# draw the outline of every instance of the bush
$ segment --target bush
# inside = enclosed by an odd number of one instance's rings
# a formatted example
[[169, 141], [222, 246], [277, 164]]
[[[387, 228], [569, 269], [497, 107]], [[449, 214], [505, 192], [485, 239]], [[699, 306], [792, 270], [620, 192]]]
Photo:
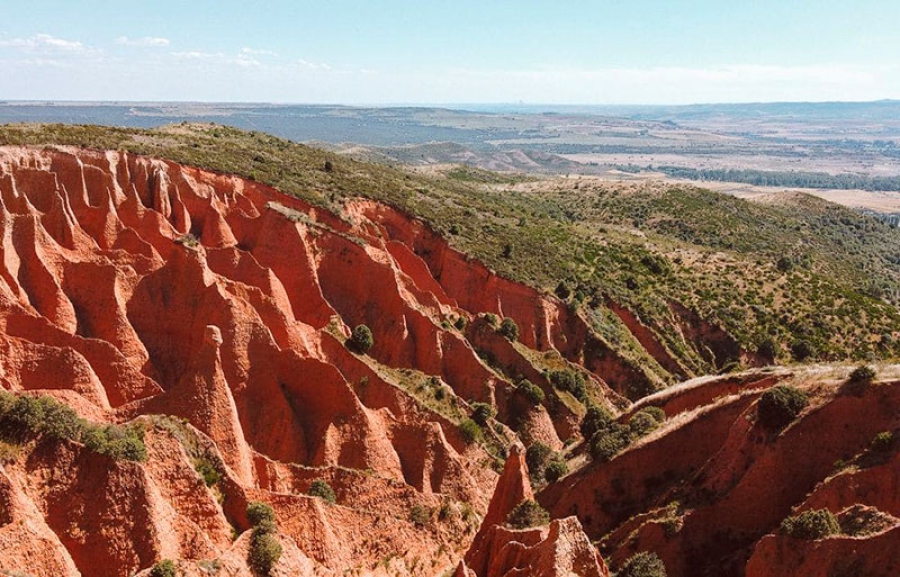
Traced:
[[791, 353], [794, 359], [801, 362], [815, 356], [815, 348], [807, 341], [801, 340], [791, 344]]
[[514, 507], [507, 517], [506, 524], [515, 529], [524, 529], [547, 524], [550, 520], [549, 513], [533, 500], [526, 500]]
[[639, 438], [648, 434], [657, 428], [660, 423], [651, 414], [641, 411], [632, 416], [628, 423], [629, 433], [632, 438]]
[[540, 405], [545, 399], [545, 394], [541, 388], [530, 381], [526, 379], [520, 381], [517, 388], [532, 405]]
[[431, 511], [426, 507], [422, 505], [416, 505], [411, 508], [409, 518], [410, 521], [417, 526], [422, 527], [428, 524], [431, 518]]
[[600, 462], [605, 462], [611, 459], [630, 444], [631, 440], [629, 427], [617, 424], [614, 424], [605, 430], [599, 432], [590, 440], [589, 449], [592, 458]]
[[365, 325], [358, 325], [353, 330], [350, 337], [347, 342], [347, 347], [354, 351], [361, 354], [365, 354], [370, 350], [374, 343], [374, 338], [370, 329]]
[[143, 428], [138, 425], [127, 426], [94, 424], [82, 419], [69, 407], [48, 396], [16, 395], [0, 391], [0, 439], [20, 443], [33, 438], [49, 438], [57, 441], [68, 440], [83, 443], [88, 450], [117, 459], [140, 461], [146, 460], [146, 448], [143, 441]]
[[565, 460], [561, 459], [553, 459], [547, 466], [544, 472], [545, 479], [550, 482], [555, 482], [568, 473], [568, 466]]
[[488, 324], [493, 327], [498, 327], [499, 318], [495, 314], [491, 313], [487, 313], [483, 316]]
[[455, 328], [461, 331], [465, 329], [467, 325], [467, 321], [466, 317], [462, 316], [460, 316], [455, 320], [454, 324]]
[[336, 503], [336, 497], [335, 493], [329, 484], [325, 481], [321, 479], [316, 479], [311, 484], [308, 494], [311, 496], [320, 498], [328, 503], [332, 504]]
[[482, 431], [480, 426], [472, 419], [465, 419], [459, 424], [459, 429], [465, 441], [470, 444], [480, 440], [482, 436]]
[[774, 361], [778, 354], [780, 346], [773, 338], [767, 338], [759, 342], [756, 353], [769, 361]]
[[639, 412], [640, 413], [648, 415], [653, 418], [656, 422], [661, 424], [667, 419], [665, 411], [662, 408], [654, 406], [649, 406], [641, 409]]
[[583, 401], [587, 399], [586, 390], [586, 382], [584, 376], [577, 372], [569, 370], [555, 370], [550, 372], [549, 378], [552, 384], [558, 389], [569, 392], [577, 399]]
[[525, 460], [531, 477], [537, 481], [541, 480], [543, 472], [552, 453], [551, 448], [543, 443], [535, 442], [526, 449]]
[[888, 431], [884, 431], [879, 433], [875, 436], [870, 444], [871, 450], [876, 452], [883, 453], [890, 451], [894, 443], [894, 436], [892, 432]]
[[505, 317], [496, 331], [510, 341], [514, 342], [518, 340], [519, 336], [519, 328], [513, 319], [509, 317]]
[[272, 569], [282, 555], [283, 550], [281, 545], [271, 531], [255, 528], [251, 536], [250, 546], [248, 552], [248, 563], [254, 571], [262, 575], [269, 575]]
[[494, 408], [489, 404], [485, 403], [476, 402], [472, 404], [472, 409], [473, 407], [471, 418], [481, 427], [487, 426], [489, 420], [495, 416], [496, 412]]
[[158, 562], [153, 566], [150, 572], [150, 577], [176, 577], [177, 573], [176, 567], [173, 561], [167, 559]]
[[768, 390], [760, 396], [757, 406], [758, 417], [761, 423], [766, 426], [778, 429], [782, 428], [794, 420], [809, 403], [808, 395], [790, 385], [779, 385]]
[[862, 365], [856, 368], [849, 374], [849, 381], [852, 383], [869, 383], [875, 379], [876, 375], [875, 369], [867, 365]]
[[257, 526], [267, 522], [271, 523], [275, 523], [275, 514], [273, 509], [269, 504], [256, 501], [248, 503], [246, 510], [246, 515], [249, 522], [252, 526]]
[[612, 413], [604, 407], [596, 405], [591, 405], [588, 408], [580, 424], [580, 431], [583, 437], [587, 440], [591, 439], [597, 432], [604, 430], [614, 423], [614, 417]]
[[807, 510], [798, 515], [789, 517], [783, 521], [780, 528], [782, 533], [795, 538], [809, 540], [817, 540], [832, 535], [840, 534], [840, 526], [834, 514], [826, 508], [817, 510]]
[[666, 577], [666, 573], [665, 566], [661, 559], [654, 552], [642, 552], [634, 555], [624, 562], [616, 574], [616, 577]]
[[260, 502], [249, 502], [245, 513], [249, 522], [254, 526], [251, 535], [247, 561], [251, 568], [256, 572], [262, 575], [268, 575], [282, 553], [282, 547], [273, 534], [277, 531], [274, 511], [270, 505]]
[[194, 469], [201, 477], [208, 488], [216, 484], [221, 479], [221, 475], [212, 461], [207, 458], [203, 458], [196, 461]]

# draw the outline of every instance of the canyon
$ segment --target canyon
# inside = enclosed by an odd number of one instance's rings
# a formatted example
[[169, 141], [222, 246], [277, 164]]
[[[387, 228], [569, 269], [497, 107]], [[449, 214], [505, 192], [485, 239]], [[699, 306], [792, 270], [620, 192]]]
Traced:
[[[0, 445], [0, 570], [9, 574], [117, 577], [150, 575], [158, 561], [173, 560], [182, 575], [253, 575], [247, 560], [254, 536], [246, 506], [259, 501], [272, 507], [282, 553], [271, 575], [586, 575], [606, 577], [635, 553], [653, 551], [671, 575], [896, 575], [897, 562], [889, 552], [900, 532], [896, 446], [873, 450], [872, 439], [899, 427], [900, 382], [886, 377], [864, 387], [848, 387], [846, 374], [797, 367], [774, 369], [712, 322], [673, 302], [669, 311], [687, 346], [703, 352], [713, 365], [742, 360], [746, 372], [698, 378], [671, 387], [598, 335], [582, 311], [547, 293], [508, 279], [453, 247], [424, 221], [376, 199], [347, 198], [332, 212], [251, 179], [128, 152], [61, 146], [0, 146], [0, 389], [16, 396], [49, 396], [91, 423], [139, 428], [147, 454], [144, 459], [122, 459], [92, 450], [85, 442], [44, 437]], [[579, 427], [588, 404], [603, 406], [625, 425], [644, 407], [657, 407], [666, 415], [663, 424], [604, 463], [591, 459]], [[812, 508], [828, 508], [842, 520], [879, 518], [878, 528], [803, 542], [778, 531], [783, 518]], [[770, 431], [756, 419], [761, 393], [787, 382], [809, 393], [811, 405], [785, 430]], [[622, 321], [642, 353], [671, 375], [697, 377], [627, 306], [611, 301], [603, 304]], [[540, 442], [566, 459], [572, 472], [546, 483], [525, 464], [525, 448]], [[524, 529], [506, 523], [517, 504], [533, 499], [551, 514], [548, 523]], [[562, 390], [552, 377], [561, 371], [582, 376], [584, 393]], [[346, 342], [361, 324], [372, 331], [371, 349], [356, 350]], [[333, 489], [334, 502], [309, 493], [321, 481]], [[515, 322], [515, 339], [498, 330], [505, 318]], [[540, 391], [538, 403], [526, 394], [525, 379]], [[473, 419], [485, 405], [491, 416]]]

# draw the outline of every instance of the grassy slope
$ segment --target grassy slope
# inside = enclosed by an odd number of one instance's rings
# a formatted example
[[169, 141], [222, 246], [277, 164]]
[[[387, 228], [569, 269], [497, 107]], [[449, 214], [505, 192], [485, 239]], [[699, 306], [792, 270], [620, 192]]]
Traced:
[[[699, 372], [711, 370], [698, 351], [685, 344], [674, 324], [667, 302], [678, 301], [728, 330], [748, 349], [767, 336], [783, 344], [782, 356], [787, 357], [788, 344], [803, 339], [811, 342], [823, 358], [893, 357], [897, 352], [900, 318], [894, 306], [865, 294], [877, 290], [896, 291], [900, 267], [892, 263], [893, 247], [900, 247], [900, 233], [869, 218], [805, 196], [783, 205], [760, 205], [702, 190], [647, 185], [641, 191], [567, 186], [533, 192], [516, 187], [515, 179], [456, 170], [443, 177], [414, 174], [387, 166], [363, 163], [260, 133], [250, 133], [215, 125], [179, 125], [153, 130], [46, 125], [0, 127], [0, 144], [65, 144], [130, 151], [253, 178], [313, 203], [339, 210], [342, 197], [363, 196], [386, 202], [426, 220], [456, 246], [506, 276], [551, 292], [562, 279], [572, 288], [572, 306], [581, 306], [602, 336], [644, 369], [662, 376], [663, 370], [644, 353], [620, 322], [601, 303], [608, 296], [630, 307], [652, 326], [681, 361]], [[797, 264], [787, 273], [775, 266], [781, 255], [789, 255]], [[329, 173], [322, 169], [327, 159], [335, 166]]]

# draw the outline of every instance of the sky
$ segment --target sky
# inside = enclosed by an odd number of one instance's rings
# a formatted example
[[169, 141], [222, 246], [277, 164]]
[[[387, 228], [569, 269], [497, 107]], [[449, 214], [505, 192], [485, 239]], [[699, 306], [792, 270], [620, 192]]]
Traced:
[[523, 103], [530, 104], [679, 104], [725, 102], [872, 100], [900, 97], [900, 3], [896, 0], [595, 0], [505, 0], [253, 1], [54, 1], [4, 2], [0, 24], [0, 100], [273, 102], [278, 103], [381, 104]]

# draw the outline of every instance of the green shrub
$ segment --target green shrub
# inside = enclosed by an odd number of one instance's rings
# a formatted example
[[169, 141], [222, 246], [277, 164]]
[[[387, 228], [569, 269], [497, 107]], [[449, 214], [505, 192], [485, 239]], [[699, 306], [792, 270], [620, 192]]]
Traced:
[[797, 515], [786, 518], [782, 523], [780, 529], [783, 534], [796, 538], [807, 540], [817, 540], [832, 535], [840, 534], [840, 526], [837, 519], [833, 513], [827, 509], [808, 510]]
[[194, 468], [204, 481], [206, 486], [210, 487], [217, 483], [221, 478], [221, 474], [209, 458], [203, 458], [196, 461]]
[[634, 555], [625, 561], [616, 573], [616, 577], [666, 577], [666, 572], [664, 564], [657, 554], [650, 552], [642, 552]]
[[651, 414], [641, 411], [634, 414], [628, 422], [629, 433], [632, 438], [639, 438], [648, 434], [657, 428], [660, 423]]
[[580, 425], [580, 431], [585, 440], [589, 440], [598, 432], [604, 430], [614, 423], [615, 419], [613, 415], [609, 410], [602, 406], [594, 405], [589, 405]]
[[780, 349], [780, 344], [772, 338], [770, 337], [759, 342], [756, 353], [769, 361], [774, 361], [777, 356]]
[[260, 525], [266, 522], [273, 523], [275, 522], [275, 514], [273, 509], [269, 504], [257, 501], [253, 501], [248, 503], [246, 510], [246, 515], [249, 523], [254, 526]]
[[778, 429], [782, 428], [794, 420], [809, 403], [808, 396], [803, 392], [789, 385], [779, 385], [768, 390], [760, 396], [757, 406], [758, 417], [761, 423], [766, 426]]
[[547, 466], [544, 472], [545, 479], [550, 482], [555, 482], [568, 473], [568, 466], [565, 460], [561, 459], [553, 459]]
[[146, 449], [143, 439], [143, 428], [139, 426], [125, 426], [109, 425], [103, 426], [95, 425], [90, 427], [82, 434], [82, 440], [87, 448], [97, 453], [107, 455], [116, 459], [120, 459], [136, 461], [142, 461], [146, 459]]
[[370, 350], [374, 343], [374, 338], [371, 329], [365, 325], [358, 325], [353, 330], [350, 337], [347, 342], [347, 347], [354, 351], [361, 354], [365, 354]]
[[485, 403], [476, 402], [472, 404], [472, 413], [471, 418], [481, 427], [487, 426], [489, 420], [495, 416], [496, 412], [494, 408], [489, 404]]
[[549, 513], [533, 500], [526, 500], [514, 507], [508, 516], [506, 521], [507, 525], [515, 529], [524, 529], [547, 524], [550, 520]]
[[153, 566], [150, 572], [150, 577], [176, 577], [177, 573], [176, 567], [173, 561], [166, 559], [158, 562]]
[[262, 575], [268, 575], [274, 565], [282, 555], [282, 546], [273, 534], [277, 531], [274, 511], [270, 505], [256, 501], [248, 503], [246, 511], [247, 519], [253, 526], [247, 560], [251, 568], [256, 572]]
[[272, 531], [256, 528], [251, 535], [250, 544], [247, 561], [251, 568], [256, 572], [262, 575], [269, 575], [272, 569], [282, 555], [283, 550], [281, 545], [274, 535]]
[[814, 357], [815, 355], [815, 350], [811, 343], [805, 340], [801, 340], [791, 344], [791, 353], [794, 359], [801, 362]]
[[552, 453], [552, 449], [548, 446], [539, 442], [535, 442], [526, 449], [525, 460], [531, 477], [536, 481], [541, 481], [543, 472]]
[[514, 342], [518, 340], [519, 336], [519, 328], [513, 319], [509, 317], [505, 317], [496, 331], [510, 341]]
[[599, 432], [590, 440], [589, 447], [589, 451], [593, 459], [602, 462], [608, 461], [630, 444], [631, 440], [629, 427], [617, 424], [614, 424], [604, 430]]
[[875, 436], [870, 444], [870, 449], [876, 452], [883, 453], [890, 451], [894, 444], [894, 436], [892, 432], [888, 431], [884, 431], [879, 433]]
[[422, 505], [416, 505], [411, 508], [409, 518], [410, 521], [417, 526], [422, 527], [428, 524], [431, 518], [431, 511], [426, 507]]
[[139, 425], [122, 426], [93, 424], [81, 418], [69, 407], [48, 396], [16, 395], [0, 391], [0, 439], [17, 443], [36, 438], [46, 438], [56, 440], [69, 440], [83, 443], [88, 450], [117, 459], [140, 461], [146, 460], [146, 448], [143, 441], [143, 428]]
[[324, 480], [320, 479], [316, 479], [311, 484], [308, 493], [311, 496], [320, 498], [328, 503], [332, 504], [336, 503], [336, 496], [331, 486]]
[[524, 379], [518, 383], [517, 390], [521, 392], [524, 397], [533, 405], [540, 405], [545, 399], [545, 394], [539, 386], [526, 379]]
[[488, 324], [493, 327], [497, 327], [499, 320], [498, 316], [492, 313], [487, 313], [483, 316]]
[[875, 369], [867, 365], [862, 365], [855, 368], [849, 375], [849, 381], [853, 383], [869, 383], [875, 379], [876, 375]]
[[580, 373], [569, 370], [555, 370], [550, 372], [549, 379], [554, 386], [559, 389], [570, 393], [577, 399], [583, 401], [587, 399], [586, 388], [586, 382], [584, 376]]
[[467, 418], [462, 421], [459, 426], [460, 433], [465, 441], [470, 444], [480, 440], [482, 437], [482, 431], [480, 426], [473, 420]]
[[639, 412], [650, 416], [658, 423], [663, 423], [666, 419], [666, 413], [662, 408], [654, 406], [649, 406], [642, 408]]
[[467, 321], [466, 317], [462, 316], [460, 316], [455, 320], [454, 324], [455, 328], [461, 331], [465, 329], [467, 325]]

